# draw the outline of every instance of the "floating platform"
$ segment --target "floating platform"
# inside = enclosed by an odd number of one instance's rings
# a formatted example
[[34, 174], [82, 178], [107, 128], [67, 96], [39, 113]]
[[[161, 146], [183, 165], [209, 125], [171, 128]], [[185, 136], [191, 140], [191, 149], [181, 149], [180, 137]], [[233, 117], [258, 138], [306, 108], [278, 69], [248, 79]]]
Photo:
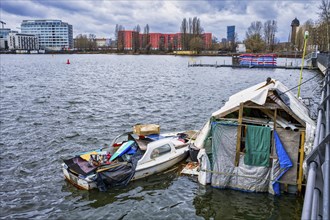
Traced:
[[[245, 65], [233, 65], [221, 64], [223, 65], [217, 64], [201, 64], [194, 63], [192, 64], [188, 63], [188, 67], [210, 67], [219, 68], [223, 67], [240, 68], [258, 68], [265, 69], [263, 68], [270, 69], [301, 69], [301, 67], [295, 66], [268, 66], [250, 65], [251, 66]], [[313, 70], [318, 68], [312, 67], [303, 67], [303, 69], [311, 69]]]

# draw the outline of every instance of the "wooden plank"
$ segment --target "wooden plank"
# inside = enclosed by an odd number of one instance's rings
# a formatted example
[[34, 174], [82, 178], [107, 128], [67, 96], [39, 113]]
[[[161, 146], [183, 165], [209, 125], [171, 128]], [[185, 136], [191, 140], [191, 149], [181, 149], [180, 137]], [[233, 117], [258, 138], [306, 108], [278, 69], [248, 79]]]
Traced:
[[300, 136], [300, 132], [296, 132], [291, 130], [286, 130], [282, 128], [278, 127], [277, 132], [284, 147], [293, 164], [293, 166], [281, 177], [281, 181], [286, 182], [293, 182], [297, 183], [298, 165], [298, 161]]
[[239, 110], [239, 106], [238, 106], [236, 107], [235, 107], [226, 111], [221, 113], [220, 115], [214, 117], [217, 117], [215, 118], [225, 117], [225, 116], [238, 110]]
[[244, 103], [240, 103], [239, 110], [238, 124], [237, 133], [237, 137], [236, 150], [235, 163], [234, 163], [236, 167], [239, 165], [240, 151], [241, 140], [242, 126], [243, 113], [243, 109]]
[[272, 144], [271, 155], [274, 155], [275, 153], [275, 141], [274, 134], [276, 130], [277, 126], [276, 124], [277, 122], [276, 118], [277, 120], [277, 109], [275, 109], [274, 114], [274, 119], [273, 117], [274, 125], [272, 136]]
[[277, 109], [281, 109], [281, 107], [276, 103], [267, 103], [267, 102], [263, 105], [258, 105], [254, 103], [251, 103], [247, 105], [244, 106], [246, 107], [256, 109], [273, 109], [271, 110]]
[[299, 156], [300, 156], [299, 161], [298, 179], [297, 181], [298, 185], [298, 192], [300, 195], [302, 190], [303, 174], [303, 168], [304, 152], [305, 135], [305, 133], [303, 130], [301, 133], [300, 145]]

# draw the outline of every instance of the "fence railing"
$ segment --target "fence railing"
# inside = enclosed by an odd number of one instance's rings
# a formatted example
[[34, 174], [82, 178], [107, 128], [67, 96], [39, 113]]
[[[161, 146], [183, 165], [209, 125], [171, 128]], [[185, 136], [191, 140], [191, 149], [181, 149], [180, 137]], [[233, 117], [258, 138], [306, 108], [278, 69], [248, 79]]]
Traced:
[[309, 53], [308, 56], [307, 54], [305, 60], [308, 61], [311, 59], [316, 58], [317, 58], [317, 52], [311, 52], [313, 53]]
[[321, 101], [318, 110], [316, 133], [314, 141], [313, 151], [306, 157], [306, 162], [308, 167], [307, 176], [307, 182], [302, 215], [301, 219], [330, 219], [329, 213], [330, 207], [329, 201], [330, 197], [329, 193], [330, 189], [329, 181], [330, 177], [330, 70], [329, 55], [324, 58], [325, 63], [324, 64], [327, 68], [325, 74], [321, 96]]

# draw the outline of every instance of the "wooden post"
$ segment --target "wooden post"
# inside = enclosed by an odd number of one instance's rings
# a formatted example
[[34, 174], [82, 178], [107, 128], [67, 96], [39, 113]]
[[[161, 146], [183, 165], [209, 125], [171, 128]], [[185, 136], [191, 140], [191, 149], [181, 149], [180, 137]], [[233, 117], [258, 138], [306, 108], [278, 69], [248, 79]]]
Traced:
[[272, 146], [271, 155], [274, 156], [274, 151], [276, 150], [275, 147], [275, 143], [274, 134], [276, 130], [277, 116], [277, 109], [275, 109], [274, 114], [274, 120], [273, 118], [274, 124], [273, 129], [272, 142]]
[[303, 167], [304, 153], [304, 149], [305, 135], [305, 131], [302, 131], [301, 133], [300, 146], [299, 155], [300, 153], [299, 165], [298, 178], [297, 182], [298, 186], [298, 192], [300, 195], [302, 190], [303, 174]]
[[242, 127], [243, 111], [243, 107], [244, 103], [240, 103], [239, 110], [238, 122], [237, 135], [236, 151], [235, 162], [235, 163], [236, 168], [239, 164], [240, 152], [241, 139]]

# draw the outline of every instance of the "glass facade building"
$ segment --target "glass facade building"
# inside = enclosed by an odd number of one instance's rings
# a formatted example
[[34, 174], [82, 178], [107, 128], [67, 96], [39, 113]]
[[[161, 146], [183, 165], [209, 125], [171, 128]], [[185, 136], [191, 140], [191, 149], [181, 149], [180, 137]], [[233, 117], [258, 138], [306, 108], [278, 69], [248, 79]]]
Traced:
[[60, 20], [23, 20], [21, 27], [21, 34], [32, 34], [37, 36], [39, 40], [39, 45], [40, 49], [56, 50], [60, 50], [69, 49], [73, 48], [73, 30], [72, 25], [69, 24]]
[[235, 42], [235, 26], [227, 26], [227, 41], [234, 42]]

